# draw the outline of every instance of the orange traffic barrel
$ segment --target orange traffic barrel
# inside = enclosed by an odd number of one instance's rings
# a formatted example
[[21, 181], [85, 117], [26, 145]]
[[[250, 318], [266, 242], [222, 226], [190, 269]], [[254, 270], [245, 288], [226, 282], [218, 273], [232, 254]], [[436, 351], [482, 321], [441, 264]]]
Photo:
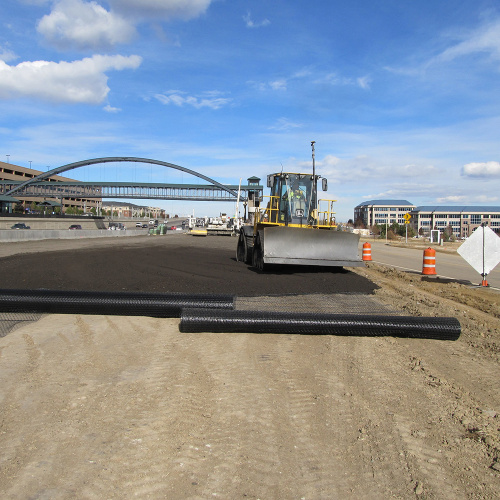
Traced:
[[363, 244], [362, 259], [364, 261], [370, 261], [372, 260], [371, 253], [371, 244], [367, 242]]
[[436, 265], [435, 250], [431, 248], [427, 248], [424, 252], [423, 259], [423, 264], [422, 275], [436, 275]]

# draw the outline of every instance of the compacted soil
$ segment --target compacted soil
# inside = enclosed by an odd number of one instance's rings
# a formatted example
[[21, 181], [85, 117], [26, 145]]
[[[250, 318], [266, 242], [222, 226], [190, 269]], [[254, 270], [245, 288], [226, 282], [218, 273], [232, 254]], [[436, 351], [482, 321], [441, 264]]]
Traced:
[[222, 237], [196, 238], [178, 234], [174, 237], [127, 238], [111, 242], [49, 242], [0, 248], [1, 287], [30, 289], [135, 290], [223, 293], [237, 294], [237, 307], [259, 309], [273, 304], [281, 309], [298, 310], [305, 305], [319, 311], [366, 297], [366, 303], [403, 315], [456, 317], [463, 327], [459, 341], [302, 335], [180, 333], [177, 318], [48, 314], [19, 323], [0, 338], [0, 495], [5, 499], [141, 498], [310, 499], [357, 498], [376, 499], [497, 499], [500, 491], [500, 293], [408, 274], [375, 264], [343, 271], [297, 269], [261, 274], [234, 260], [235, 239]]

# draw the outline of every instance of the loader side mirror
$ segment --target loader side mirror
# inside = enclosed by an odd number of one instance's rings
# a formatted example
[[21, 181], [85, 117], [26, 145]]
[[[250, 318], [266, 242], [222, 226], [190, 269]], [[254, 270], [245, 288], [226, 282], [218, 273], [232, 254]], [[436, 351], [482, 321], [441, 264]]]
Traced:
[[328, 187], [328, 182], [326, 178], [322, 178], [322, 189], [323, 191], [327, 191]]
[[271, 188], [273, 185], [273, 175], [268, 175], [267, 178], [267, 187]]

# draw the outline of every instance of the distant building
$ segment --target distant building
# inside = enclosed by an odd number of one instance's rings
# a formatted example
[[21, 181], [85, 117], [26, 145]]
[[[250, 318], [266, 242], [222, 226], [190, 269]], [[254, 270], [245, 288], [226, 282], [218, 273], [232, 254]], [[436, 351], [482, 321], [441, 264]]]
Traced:
[[165, 210], [158, 207], [143, 206], [125, 202], [113, 201], [106, 201], [102, 203], [102, 213], [105, 215], [109, 214], [113, 216], [122, 217], [135, 217], [160, 218], [168, 218], [168, 214], [165, 214]]
[[[32, 197], [24, 196], [16, 192], [13, 193], [12, 198], [23, 205], [25, 212], [30, 210], [32, 204], [42, 204], [44, 201], [46, 205], [61, 206], [63, 214], [69, 208], [76, 208], [86, 212], [91, 212], [93, 207], [97, 213], [100, 210], [101, 198], [90, 198], [78, 197], [79, 189], [71, 188], [71, 194], [64, 196], [64, 188], [61, 188], [59, 197]], [[6, 184], [10, 181], [24, 182], [37, 176], [43, 173], [42, 171], [20, 166], [13, 164], [0, 161], [0, 194], [3, 194], [4, 187], [2, 181]], [[44, 181], [61, 182], [74, 182], [74, 179], [69, 178], [57, 175], [54, 175]], [[7, 210], [7, 202], [3, 208]], [[8, 206], [9, 210], [13, 207]], [[2, 202], [0, 199], [0, 206]]]
[[361, 221], [367, 227], [396, 223], [405, 224], [404, 214], [409, 213], [411, 217], [410, 224], [416, 233], [425, 236], [430, 236], [430, 230], [439, 230], [443, 232], [445, 228], [452, 227], [455, 237], [467, 237], [479, 226], [485, 224], [498, 234], [500, 234], [500, 206], [416, 206], [405, 200], [372, 200], [362, 203], [354, 208], [354, 223]]
[[467, 237], [478, 227], [484, 223], [499, 235], [500, 233], [500, 206], [418, 206], [411, 213], [411, 224], [416, 233], [429, 237], [431, 229], [443, 231], [446, 228], [451, 226], [456, 237]]
[[375, 225], [390, 225], [394, 223], [403, 224], [405, 223], [404, 215], [417, 207], [406, 200], [389, 200], [372, 200], [364, 202], [356, 206], [354, 210], [354, 223], [361, 221], [367, 228]]

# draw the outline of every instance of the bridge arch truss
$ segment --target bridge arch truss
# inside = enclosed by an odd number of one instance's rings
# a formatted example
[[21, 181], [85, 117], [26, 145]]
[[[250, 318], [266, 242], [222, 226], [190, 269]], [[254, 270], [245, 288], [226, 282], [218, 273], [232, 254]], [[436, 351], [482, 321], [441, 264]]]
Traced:
[[[65, 198], [69, 197], [88, 198], [139, 198], [173, 200], [213, 201], [236, 201], [238, 197], [238, 186], [222, 184], [196, 171], [170, 163], [152, 159], [133, 157], [105, 157], [76, 162], [55, 168], [23, 182], [3, 182], [7, 190], [3, 193], [9, 197], [16, 192], [31, 197], [48, 197]], [[134, 162], [158, 165], [179, 170], [209, 182], [207, 186], [192, 184], [114, 183], [102, 182], [62, 182], [44, 181], [55, 175], [74, 169], [91, 165], [118, 162]], [[239, 200], [246, 201], [248, 194], [248, 186], [245, 186]], [[253, 186], [254, 190], [262, 187], [260, 186]]]

